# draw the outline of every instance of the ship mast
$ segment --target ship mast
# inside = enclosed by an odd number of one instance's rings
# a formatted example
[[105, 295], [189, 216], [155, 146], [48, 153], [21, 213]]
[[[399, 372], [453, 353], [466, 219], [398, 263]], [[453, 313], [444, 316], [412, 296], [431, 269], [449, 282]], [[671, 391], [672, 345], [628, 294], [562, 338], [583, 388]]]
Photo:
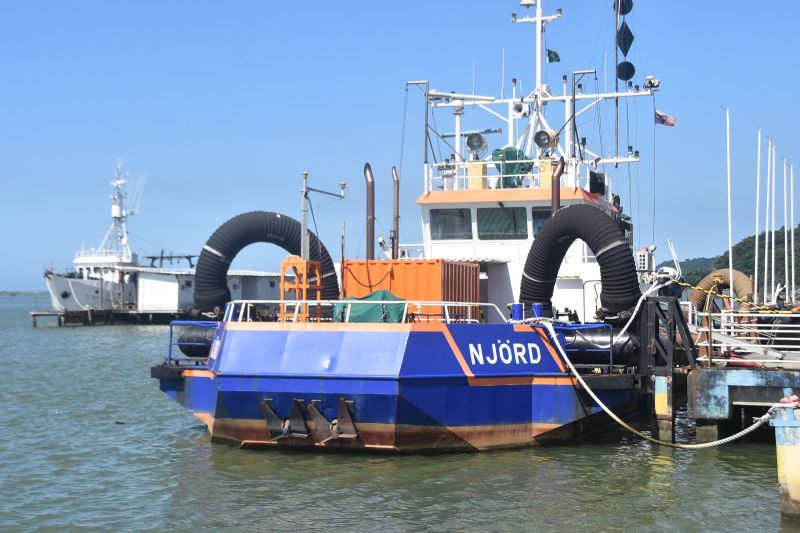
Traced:
[[[630, 145], [625, 153], [618, 155], [615, 145], [607, 155], [590, 149], [576, 130], [579, 116], [593, 110], [603, 102], [635, 97], [652, 96], [659, 87], [659, 80], [647, 75], [642, 86], [629, 81], [623, 88], [605, 92], [590, 93], [581, 78], [594, 76], [595, 70], [576, 70], [562, 75], [562, 90], [556, 95], [545, 82], [543, 70], [546, 50], [543, 41], [543, 35], [548, 23], [558, 20], [564, 15], [560, 8], [552, 15], [544, 15], [544, 0], [521, 0], [520, 4], [528, 12], [522, 16], [512, 13], [511, 23], [530, 23], [534, 26], [535, 60], [534, 64], [535, 86], [531, 91], [522, 91], [516, 78], [512, 80], [512, 93], [511, 97], [470, 94], [432, 89], [428, 82], [408, 81], [407, 85], [423, 85], [425, 100], [425, 134], [423, 138], [423, 151], [427, 156], [431, 134], [445, 144], [452, 157], [442, 161], [424, 162], [425, 192], [433, 190], [435, 183], [441, 188], [445, 182], [456, 189], [466, 188], [468, 166], [474, 163], [466, 156], [465, 139], [472, 134], [503, 133], [507, 136], [506, 147], [517, 149], [533, 165], [532, 179], [549, 181], [554, 162], [560, 157], [565, 158], [565, 171], [562, 180], [563, 186], [589, 188], [589, 177], [593, 171], [604, 181], [602, 189], [607, 200], [611, 200], [611, 180], [600, 171], [605, 166], [639, 162], [639, 152]], [[465, 114], [472, 110], [482, 110], [500, 122], [501, 127], [468, 132], [462, 127]], [[427, 121], [429, 110], [447, 109], [454, 115], [454, 132], [439, 132]], [[564, 105], [564, 113], [550, 123], [545, 116], [545, 108], [551, 101]], [[628, 50], [634, 37], [623, 30], [618, 41], [624, 43], [623, 54]], [[480, 160], [490, 164], [493, 158], [480, 151]], [[615, 11], [622, 15], [629, 10], [628, 3], [623, 10], [615, 4]], [[632, 65], [625, 64], [627, 76], [633, 77]], [[485, 147], [489, 143], [477, 143]]]
[[111, 196], [111, 209], [112, 223], [98, 249], [98, 255], [105, 256], [117, 257], [124, 262], [131, 262], [132, 254], [129, 244], [126, 223], [129, 213], [126, 208], [125, 202], [127, 198], [125, 187], [127, 181], [127, 173], [122, 171], [122, 159], [117, 159], [115, 175], [110, 185], [114, 188], [114, 192]]
[[[542, 2], [540, 1], [536, 3], [535, 31], [536, 35], [536, 95], [541, 96], [543, 87], [542, 86], [542, 38], [543, 34], [542, 7]], [[528, 0], [523, 2], [523, 5], [535, 0]]]

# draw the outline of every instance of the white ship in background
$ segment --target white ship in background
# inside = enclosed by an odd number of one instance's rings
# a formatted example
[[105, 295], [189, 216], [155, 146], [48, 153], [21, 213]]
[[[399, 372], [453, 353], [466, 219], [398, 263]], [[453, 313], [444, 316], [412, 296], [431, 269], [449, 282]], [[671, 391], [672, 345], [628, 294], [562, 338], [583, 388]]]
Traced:
[[[92, 311], [181, 315], [190, 309], [193, 301], [194, 269], [193, 260], [196, 256], [188, 255], [148, 256], [151, 266], [140, 266], [138, 255], [131, 250], [127, 229], [127, 220], [133, 213], [128, 207], [127, 181], [121, 161], [117, 161], [117, 170], [110, 184], [114, 191], [111, 197], [111, 210], [112, 224], [98, 248], [78, 251], [73, 261], [74, 269], [63, 273], [45, 271], [45, 280], [54, 310], [60, 312], [79, 312]], [[234, 298], [279, 299], [280, 275], [275, 273], [235, 270], [228, 273], [228, 285]], [[162, 267], [166, 259], [171, 263], [175, 260], [186, 261], [189, 267], [180, 269]]]

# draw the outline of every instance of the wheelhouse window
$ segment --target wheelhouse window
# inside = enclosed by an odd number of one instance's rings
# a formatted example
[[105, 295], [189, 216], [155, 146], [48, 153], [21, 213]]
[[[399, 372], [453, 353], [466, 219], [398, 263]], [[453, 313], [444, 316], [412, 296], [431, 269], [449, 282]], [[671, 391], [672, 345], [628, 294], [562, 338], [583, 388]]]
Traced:
[[551, 214], [551, 208], [540, 207], [532, 208], [532, 221], [533, 237], [537, 236], [545, 222], [550, 218]]
[[431, 240], [455, 240], [472, 239], [471, 213], [469, 208], [460, 208], [456, 209], [432, 209], [430, 212], [430, 218]]
[[528, 238], [526, 212], [524, 207], [499, 207], [495, 208], [477, 208], [478, 237], [482, 240], [523, 240]]

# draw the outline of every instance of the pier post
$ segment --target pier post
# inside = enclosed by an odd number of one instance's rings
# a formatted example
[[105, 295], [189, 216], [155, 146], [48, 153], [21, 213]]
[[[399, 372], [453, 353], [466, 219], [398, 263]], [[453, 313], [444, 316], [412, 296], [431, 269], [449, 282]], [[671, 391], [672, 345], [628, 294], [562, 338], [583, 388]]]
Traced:
[[720, 426], [718, 420], [696, 419], [696, 439], [697, 443], [704, 443], [716, 441], [720, 438]]
[[657, 372], [654, 376], [654, 396], [655, 412], [660, 440], [667, 440], [674, 443], [674, 437], [673, 378], [669, 373], [672, 369], [667, 367], [665, 373]]
[[785, 398], [781, 400], [782, 405], [770, 423], [775, 430], [777, 465], [782, 515], [791, 518], [800, 519], [800, 403], [790, 388], [784, 388]]

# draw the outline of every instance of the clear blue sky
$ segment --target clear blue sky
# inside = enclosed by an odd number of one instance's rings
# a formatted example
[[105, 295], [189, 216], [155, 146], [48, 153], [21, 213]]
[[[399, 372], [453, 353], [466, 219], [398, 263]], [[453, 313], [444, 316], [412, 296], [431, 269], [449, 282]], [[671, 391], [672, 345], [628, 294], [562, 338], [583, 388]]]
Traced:
[[[43, 289], [42, 273], [45, 266], [67, 267], [80, 246], [97, 246], [110, 222], [108, 199], [115, 158], [122, 157], [132, 176], [148, 175], [139, 214], [129, 224], [135, 246], [144, 254], [165, 250], [195, 254], [217, 226], [238, 213], [255, 209], [276, 210], [299, 218], [300, 171], [309, 170], [313, 187], [335, 189], [341, 179], [349, 182], [349, 197], [342, 202], [318, 200], [321, 239], [338, 259], [342, 221], [347, 220], [347, 255], [364, 257], [363, 163], [370, 160], [377, 176], [378, 234], [387, 235], [391, 222], [391, 165], [399, 165], [405, 80], [429, 79], [434, 89], [470, 92], [474, 79], [477, 93], [498, 95], [500, 86], [500, 57], [505, 48], [507, 89], [513, 76], [528, 90], [533, 87], [532, 27], [510, 24], [510, 13], [524, 11], [513, 1], [298, 2], [100, 1], [66, 2], [33, 1], [0, 4], [0, 199], [0, 289]], [[800, 84], [798, 66], [800, 3], [786, 0], [767, 3], [637, 1], [628, 21], [636, 38], [631, 55], [640, 84], [648, 73], [662, 80], [656, 107], [679, 118], [677, 127], [656, 130], [656, 245], [672, 237], [682, 258], [721, 253], [726, 247], [724, 104], [732, 109], [735, 239], [753, 232], [757, 126], [777, 141], [778, 156], [800, 163], [795, 143], [798, 112], [791, 99]], [[596, 68], [602, 85], [604, 55], [613, 66], [612, 0], [548, 0], [546, 13], [562, 6], [566, 17], [548, 28], [547, 46], [558, 51], [563, 62], [546, 65], [548, 79], [559, 86], [561, 75], [580, 68]], [[626, 171], [615, 179], [627, 210], [635, 214], [641, 245], [651, 242], [653, 165], [652, 101], [643, 97], [630, 107], [631, 141], [641, 152], [643, 161], [634, 172], [630, 198]], [[420, 192], [422, 99], [416, 89], [409, 94], [402, 190], [402, 240], [420, 243], [419, 212], [414, 202]], [[283, 252], [265, 244], [244, 251], [233, 265], [245, 268], [275, 269]]]

